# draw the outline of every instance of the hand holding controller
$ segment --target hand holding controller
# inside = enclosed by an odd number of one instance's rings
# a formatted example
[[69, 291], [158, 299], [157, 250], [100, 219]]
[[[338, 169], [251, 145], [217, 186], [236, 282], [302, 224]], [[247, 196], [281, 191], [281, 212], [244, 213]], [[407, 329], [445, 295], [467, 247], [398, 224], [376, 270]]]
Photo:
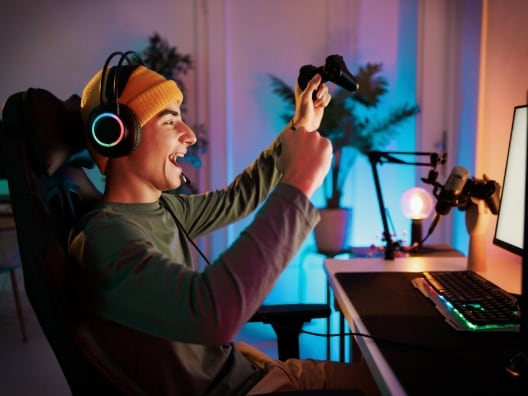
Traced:
[[341, 55], [331, 55], [326, 58], [325, 65], [318, 67], [311, 65], [305, 65], [300, 68], [298, 80], [299, 87], [303, 90], [305, 89], [308, 83], [313, 77], [314, 75], [319, 74], [322, 76], [322, 82], [332, 82], [341, 87], [351, 92], [356, 92], [359, 86], [355, 78], [348, 69]]
[[469, 199], [472, 198], [483, 200], [486, 204], [492, 214], [498, 214], [500, 199], [500, 195], [501, 187], [499, 183], [493, 180], [490, 180], [484, 175], [483, 179], [472, 178], [467, 182], [462, 195], [466, 197], [459, 206], [459, 209], [464, 210], [466, 209]]

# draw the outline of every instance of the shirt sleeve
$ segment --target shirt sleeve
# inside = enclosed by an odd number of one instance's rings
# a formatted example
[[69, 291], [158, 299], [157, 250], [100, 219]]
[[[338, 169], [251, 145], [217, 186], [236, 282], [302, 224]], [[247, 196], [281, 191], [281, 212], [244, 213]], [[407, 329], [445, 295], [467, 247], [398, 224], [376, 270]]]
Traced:
[[241, 327], [254, 313], [271, 290], [280, 274], [288, 264], [319, 219], [319, 214], [304, 194], [290, 185], [279, 183], [256, 214], [254, 220], [228, 248], [202, 272], [195, 272], [187, 264], [162, 253], [150, 236], [140, 225], [121, 217], [106, 218], [106, 213], [82, 224], [72, 233], [70, 241], [70, 253], [84, 270], [83, 277], [95, 282], [94, 296], [90, 296], [96, 314], [126, 326], [157, 336], [181, 342], [215, 345], [221, 345], [231, 341], [238, 333]]

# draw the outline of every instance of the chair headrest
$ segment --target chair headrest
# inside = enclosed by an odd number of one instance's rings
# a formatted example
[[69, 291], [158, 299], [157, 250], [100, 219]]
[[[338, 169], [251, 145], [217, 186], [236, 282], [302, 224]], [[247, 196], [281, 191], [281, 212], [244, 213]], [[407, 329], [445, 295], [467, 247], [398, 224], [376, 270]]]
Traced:
[[34, 165], [39, 168], [34, 170], [51, 175], [63, 165], [75, 161], [78, 166], [93, 168], [93, 161], [86, 150], [83, 126], [80, 113], [80, 96], [72, 95], [67, 100], [63, 101], [45, 89], [30, 88], [26, 91], [17, 93], [10, 96], [5, 103], [2, 110], [2, 116], [6, 134], [11, 138], [27, 139], [32, 142], [31, 147]]

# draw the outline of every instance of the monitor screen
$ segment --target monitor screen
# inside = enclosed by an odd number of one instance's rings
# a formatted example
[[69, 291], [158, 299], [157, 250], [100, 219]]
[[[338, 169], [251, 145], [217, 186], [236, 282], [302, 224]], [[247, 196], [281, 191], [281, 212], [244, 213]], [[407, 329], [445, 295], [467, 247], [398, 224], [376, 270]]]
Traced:
[[523, 256], [524, 232], [525, 189], [527, 165], [526, 159], [527, 149], [528, 121], [528, 105], [514, 107], [513, 118], [505, 171], [504, 176], [499, 211], [495, 231], [493, 243], [519, 256]]

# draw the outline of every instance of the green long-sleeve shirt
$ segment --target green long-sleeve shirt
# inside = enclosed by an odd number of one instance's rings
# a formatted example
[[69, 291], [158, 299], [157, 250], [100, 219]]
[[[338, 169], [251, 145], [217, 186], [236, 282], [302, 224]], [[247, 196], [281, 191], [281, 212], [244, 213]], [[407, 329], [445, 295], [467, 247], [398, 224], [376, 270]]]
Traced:
[[[102, 347], [115, 357], [115, 361], [154, 395], [233, 395], [245, 393], [260, 377], [261, 373], [244, 358], [231, 342], [243, 325], [256, 311], [319, 218], [318, 212], [304, 194], [291, 186], [280, 183], [280, 173], [275, 166], [278, 139], [224, 189], [192, 196], [163, 194], [160, 201], [144, 204], [101, 203], [81, 219], [70, 234], [69, 252], [90, 282], [86, 296], [94, 312], [93, 329]], [[249, 215], [266, 199], [254, 219], [229, 248], [200, 273], [193, 268], [190, 245], [181, 228], [193, 239]]]

